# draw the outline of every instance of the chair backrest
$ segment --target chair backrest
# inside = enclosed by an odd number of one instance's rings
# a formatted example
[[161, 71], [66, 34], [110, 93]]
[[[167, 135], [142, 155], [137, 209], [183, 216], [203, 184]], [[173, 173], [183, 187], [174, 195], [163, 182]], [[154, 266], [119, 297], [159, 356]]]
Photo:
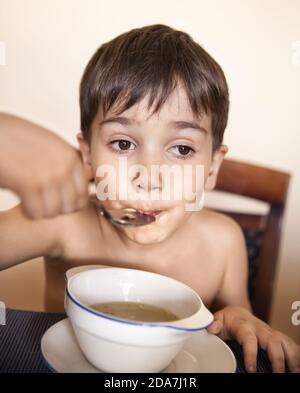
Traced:
[[244, 230], [258, 231], [263, 233], [261, 248], [259, 253], [252, 298], [251, 302], [254, 314], [261, 319], [267, 322], [269, 318], [273, 293], [275, 273], [278, 261], [278, 257], [281, 233], [281, 228], [282, 218], [284, 213], [290, 178], [290, 175], [287, 173], [233, 160], [224, 160], [219, 175], [216, 187], [217, 190], [248, 197], [268, 203], [270, 208], [267, 215], [263, 215], [223, 211], [223, 213], [228, 214], [238, 222]]

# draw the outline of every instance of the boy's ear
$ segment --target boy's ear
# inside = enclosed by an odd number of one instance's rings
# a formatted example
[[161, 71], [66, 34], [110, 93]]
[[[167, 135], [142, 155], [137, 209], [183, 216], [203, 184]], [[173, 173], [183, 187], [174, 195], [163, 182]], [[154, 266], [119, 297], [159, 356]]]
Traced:
[[222, 163], [225, 156], [228, 151], [228, 147], [227, 146], [222, 144], [218, 149], [214, 152], [210, 168], [208, 176], [205, 183], [205, 191], [209, 191], [213, 190], [216, 184], [219, 171], [220, 168]]
[[76, 135], [80, 150], [82, 159], [83, 161], [85, 171], [87, 176], [89, 180], [93, 180], [93, 173], [91, 163], [91, 158], [90, 147], [88, 143], [85, 140], [82, 133], [81, 132]]

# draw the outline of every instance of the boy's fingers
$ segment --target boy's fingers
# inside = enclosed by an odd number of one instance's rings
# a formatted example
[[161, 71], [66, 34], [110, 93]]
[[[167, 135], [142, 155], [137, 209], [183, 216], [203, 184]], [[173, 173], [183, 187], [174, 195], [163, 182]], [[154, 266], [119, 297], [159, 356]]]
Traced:
[[274, 340], [271, 339], [268, 344], [267, 347], [267, 352], [272, 365], [272, 371], [275, 373], [281, 373], [285, 372], [285, 363], [284, 352], [280, 341]]
[[209, 333], [215, 334], [219, 336], [222, 340], [226, 340], [230, 338], [227, 333], [226, 330], [226, 328], [224, 324], [224, 313], [222, 309], [214, 314], [214, 321], [207, 329]]
[[286, 339], [282, 341], [282, 346], [285, 356], [289, 371], [292, 373], [300, 373], [300, 346], [296, 345], [293, 341], [286, 337]]
[[207, 329], [208, 332], [214, 334], [219, 334], [221, 332], [223, 325], [221, 320], [215, 319], [214, 321]]
[[243, 349], [244, 357], [244, 361], [245, 367], [247, 372], [253, 373], [256, 372], [257, 357], [258, 345], [257, 338], [253, 331], [248, 328], [244, 327], [246, 328], [241, 328], [237, 337], [238, 342], [242, 345]]

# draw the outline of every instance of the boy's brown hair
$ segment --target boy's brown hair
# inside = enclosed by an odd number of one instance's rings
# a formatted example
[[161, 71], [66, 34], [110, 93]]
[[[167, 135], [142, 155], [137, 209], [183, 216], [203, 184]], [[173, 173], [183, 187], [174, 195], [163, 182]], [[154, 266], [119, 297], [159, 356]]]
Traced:
[[81, 81], [80, 90], [81, 130], [86, 140], [90, 143], [91, 124], [99, 109], [102, 111], [103, 117], [113, 106], [118, 115], [129, 108], [149, 94], [148, 108], [154, 107], [153, 113], [158, 111], [179, 82], [183, 84], [193, 112], [198, 118], [203, 112], [212, 115], [213, 146], [214, 150], [220, 146], [227, 123], [229, 106], [228, 86], [222, 69], [212, 57], [186, 33], [174, 29], [168, 26], [158, 24], [131, 30], [102, 45], [94, 54], [87, 65]]

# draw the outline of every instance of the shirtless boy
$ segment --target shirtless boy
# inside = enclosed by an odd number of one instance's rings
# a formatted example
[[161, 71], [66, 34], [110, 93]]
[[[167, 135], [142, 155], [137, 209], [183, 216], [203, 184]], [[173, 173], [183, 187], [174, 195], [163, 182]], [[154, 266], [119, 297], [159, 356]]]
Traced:
[[[78, 135], [80, 153], [53, 133], [27, 121], [5, 114], [0, 114], [0, 185], [16, 192], [21, 197], [21, 204], [0, 214], [0, 270], [39, 256], [44, 256], [47, 282], [45, 305], [47, 311], [62, 311], [64, 295], [64, 272], [71, 267], [86, 264], [101, 264], [140, 269], [160, 273], [184, 282], [198, 292], [206, 305], [216, 311], [214, 322], [208, 330], [224, 339], [234, 338], [243, 346], [246, 369], [250, 372], [255, 372], [258, 345], [267, 350], [274, 372], [285, 372], [285, 362], [291, 372], [300, 372], [300, 347], [284, 334], [274, 330], [252, 314], [247, 292], [247, 254], [243, 235], [239, 226], [230, 218], [207, 209], [187, 211], [186, 200], [150, 201], [119, 199], [101, 201], [105, 208], [133, 207], [149, 215], [158, 210], [154, 223], [139, 227], [124, 227], [113, 225], [103, 217], [88, 195], [88, 182], [94, 180], [96, 187], [102, 179], [95, 175], [101, 165], [109, 165], [117, 172], [120, 157], [126, 158], [128, 165], [141, 165], [148, 169], [153, 165], [189, 165], [193, 168], [200, 164], [204, 171], [204, 190], [213, 190], [227, 147], [222, 143], [227, 121], [229, 102], [227, 83], [222, 70], [209, 54], [186, 34], [163, 25], [155, 25], [132, 30], [99, 47], [86, 67], [80, 86], [81, 131]], [[161, 178], [148, 178], [138, 171], [126, 180], [129, 186], [146, 194], [163, 188]]]

